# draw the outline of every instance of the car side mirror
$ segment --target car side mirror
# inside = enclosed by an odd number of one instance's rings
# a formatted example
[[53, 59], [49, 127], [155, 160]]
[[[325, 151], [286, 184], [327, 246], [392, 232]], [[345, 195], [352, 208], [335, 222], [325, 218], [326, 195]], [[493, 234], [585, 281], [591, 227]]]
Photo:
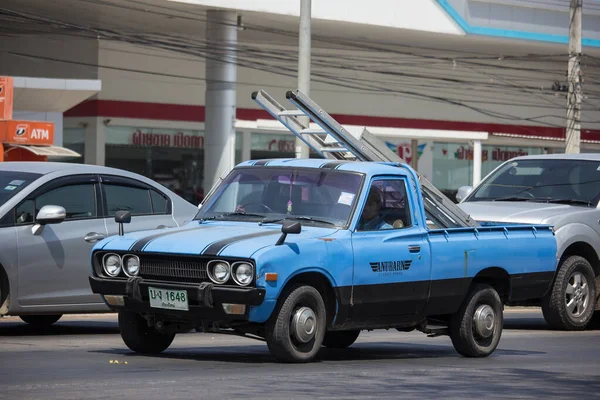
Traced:
[[458, 190], [456, 195], [456, 199], [459, 203], [460, 202], [466, 198], [471, 192], [473, 189], [473, 187], [471, 186], [461, 186]]
[[276, 244], [276, 246], [283, 244], [288, 234], [299, 234], [301, 231], [301, 226], [300, 222], [287, 222], [289, 223], [284, 222], [281, 229], [282, 233], [282, 234]]
[[64, 207], [53, 205], [46, 205], [41, 208], [36, 217], [35, 223], [32, 228], [32, 233], [35, 235], [39, 235], [43, 231], [43, 227], [48, 224], [56, 224], [60, 223], [64, 221], [66, 217], [66, 211]]
[[129, 211], [117, 211], [115, 214], [115, 221], [119, 226], [119, 236], [123, 236], [124, 234], [124, 229], [123, 224], [132, 222], [131, 221], [131, 212]]

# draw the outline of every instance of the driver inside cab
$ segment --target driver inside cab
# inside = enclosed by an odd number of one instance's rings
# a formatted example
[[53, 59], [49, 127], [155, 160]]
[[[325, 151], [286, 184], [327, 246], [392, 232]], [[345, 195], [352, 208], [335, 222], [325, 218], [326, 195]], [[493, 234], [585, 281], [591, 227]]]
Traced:
[[387, 229], [392, 229], [393, 227], [384, 220], [380, 212], [382, 208], [382, 196], [380, 190], [373, 186], [370, 189], [368, 197], [359, 222], [358, 229], [364, 231]]

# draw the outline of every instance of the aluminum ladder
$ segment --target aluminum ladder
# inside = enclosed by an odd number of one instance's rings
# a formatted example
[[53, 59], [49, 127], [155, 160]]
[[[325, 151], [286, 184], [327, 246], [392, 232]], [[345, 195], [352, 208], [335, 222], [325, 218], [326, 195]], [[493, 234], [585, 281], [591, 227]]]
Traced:
[[[286, 109], [264, 90], [260, 90], [252, 93], [252, 99], [320, 156], [327, 159], [353, 161], [368, 161], [398, 163], [414, 172], [418, 177], [424, 201], [424, 206], [428, 218], [441, 228], [470, 227], [476, 227], [480, 225], [434, 186], [423, 176], [410, 168], [405, 161], [365, 128], [361, 131], [350, 131], [343, 126], [311, 99], [299, 90], [287, 91], [286, 98], [298, 108], [290, 110]], [[309, 125], [304, 124], [298, 117], [309, 117]], [[314, 122], [319, 128], [310, 128], [310, 121]]]

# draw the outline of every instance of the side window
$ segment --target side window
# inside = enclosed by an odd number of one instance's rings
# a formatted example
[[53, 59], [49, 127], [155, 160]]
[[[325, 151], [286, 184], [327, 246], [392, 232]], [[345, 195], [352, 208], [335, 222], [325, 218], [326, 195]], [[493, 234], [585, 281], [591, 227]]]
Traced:
[[132, 215], [148, 215], [152, 214], [152, 207], [150, 194], [148, 189], [144, 189], [135, 187], [110, 184], [104, 184], [104, 188], [106, 195], [106, 197], [108, 216], [113, 217], [117, 211], [130, 211]]
[[[35, 207], [34, 214], [36, 215], [43, 206], [50, 205], [56, 205], [64, 207], [66, 211], [66, 220], [73, 219], [92, 218], [97, 216], [96, 209], [96, 200], [94, 184], [79, 184], [73, 185], [65, 186], [54, 189], [42, 194], [35, 199]], [[17, 211], [17, 219], [19, 223], [19, 211]], [[26, 207], [22, 211], [27, 212]]]
[[34, 204], [33, 200], [25, 200], [16, 207], [16, 225], [24, 224], [28, 224], [33, 223], [34, 219]]
[[397, 229], [411, 226], [410, 213], [406, 190], [405, 181], [401, 179], [383, 179], [374, 181], [369, 190], [368, 197], [361, 215], [358, 226], [358, 230], [365, 231]]
[[168, 204], [168, 200], [161, 194], [153, 190], [150, 190], [150, 195], [151, 197], [153, 214], [167, 214]]

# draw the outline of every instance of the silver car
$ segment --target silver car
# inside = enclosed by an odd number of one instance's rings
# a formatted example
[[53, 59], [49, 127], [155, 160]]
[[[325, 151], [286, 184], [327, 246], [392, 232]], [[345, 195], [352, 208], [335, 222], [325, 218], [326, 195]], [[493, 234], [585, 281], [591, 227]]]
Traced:
[[98, 240], [118, 234], [118, 226], [114, 221], [115, 212], [122, 210], [131, 211], [131, 223], [127, 225], [127, 232], [179, 226], [192, 219], [198, 213], [198, 208], [161, 185], [140, 175], [117, 169], [91, 165], [45, 162], [0, 162], [0, 315], [17, 315], [27, 323], [45, 325], [54, 324], [63, 314], [105, 312], [109, 310], [100, 296], [92, 293], [89, 283], [91, 249]]
[[558, 247], [558, 267], [553, 285], [543, 299], [533, 299], [529, 305], [541, 305], [546, 321], [555, 328], [569, 330], [586, 329], [595, 311], [600, 309], [600, 215], [600, 154], [550, 154], [518, 157], [505, 162], [493, 171], [475, 188], [465, 187], [460, 188], [457, 197], [460, 207], [477, 221], [499, 223], [549, 224], [554, 226]]

